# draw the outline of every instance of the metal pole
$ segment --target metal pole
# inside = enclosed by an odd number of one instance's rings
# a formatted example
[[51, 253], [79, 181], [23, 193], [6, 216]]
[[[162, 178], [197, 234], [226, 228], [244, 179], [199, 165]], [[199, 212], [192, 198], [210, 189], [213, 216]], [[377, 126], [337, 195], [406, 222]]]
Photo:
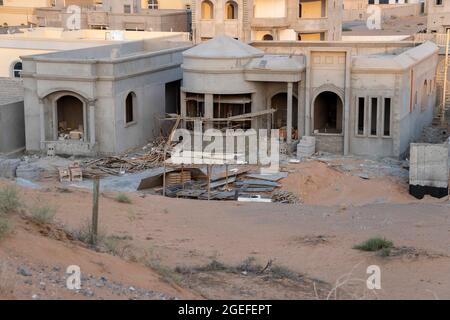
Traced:
[[211, 189], [210, 187], [211, 183], [211, 177], [212, 165], [208, 164], [207, 169], [207, 174], [208, 178], [207, 176], [208, 182], [207, 188], [208, 194], [208, 201], [210, 200], [211, 192], [210, 193]]
[[229, 188], [229, 186], [228, 177], [229, 177], [228, 172], [228, 164], [226, 164], [225, 168], [226, 166], [226, 190], [230, 189]]
[[449, 51], [450, 33], [450, 29], [447, 30], [446, 43], [446, 50], [444, 68], [444, 75], [443, 94], [441, 110], [441, 125], [445, 125], [445, 112], [446, 104], [447, 84], [448, 68], [449, 60], [448, 62]]
[[98, 226], [98, 219], [99, 203], [99, 199], [100, 181], [99, 177], [95, 177], [93, 183], [93, 203], [92, 220], [91, 241], [92, 246], [97, 244]]

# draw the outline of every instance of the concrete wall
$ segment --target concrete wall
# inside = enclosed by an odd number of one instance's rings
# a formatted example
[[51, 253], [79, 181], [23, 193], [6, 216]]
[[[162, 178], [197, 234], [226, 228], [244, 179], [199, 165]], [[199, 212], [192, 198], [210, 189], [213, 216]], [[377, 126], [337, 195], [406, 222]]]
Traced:
[[410, 185], [415, 186], [436, 188], [439, 189], [446, 189], [448, 195], [449, 173], [448, 163], [449, 155], [449, 148], [448, 144], [443, 145], [437, 144], [412, 144], [411, 147], [410, 170]]
[[323, 48], [348, 48], [350, 51], [352, 56], [363, 55], [379, 55], [390, 54], [388, 55], [399, 54], [415, 46], [412, 42], [402, 41], [392, 41], [362, 42], [355, 41], [327, 42], [328, 41], [320, 42], [302, 42], [280, 41], [253, 41], [251, 45], [268, 53], [273, 54], [298, 55], [306, 55], [310, 47]]
[[7, 153], [15, 151], [25, 146], [25, 133], [24, 110], [24, 105], [23, 101], [21, 101], [0, 106], [0, 153]]
[[[430, 125], [433, 119], [436, 102], [436, 71], [438, 60], [438, 54], [432, 56], [428, 59], [419, 63], [412, 69], [413, 73], [413, 82], [411, 82], [411, 74], [404, 74], [401, 80], [401, 86], [404, 90], [402, 91], [402, 107], [399, 115], [400, 127], [399, 155], [405, 155], [408, 151], [410, 143], [416, 141], [420, 138], [424, 127]], [[425, 89], [425, 80], [427, 83], [427, 89]]]

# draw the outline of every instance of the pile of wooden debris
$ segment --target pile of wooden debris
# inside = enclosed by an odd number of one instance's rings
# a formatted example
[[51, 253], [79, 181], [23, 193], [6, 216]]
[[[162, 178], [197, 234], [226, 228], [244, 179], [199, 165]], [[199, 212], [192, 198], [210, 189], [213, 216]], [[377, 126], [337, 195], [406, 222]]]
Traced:
[[134, 173], [141, 172], [148, 169], [162, 166], [165, 159], [169, 158], [173, 145], [167, 143], [167, 139], [160, 137], [143, 148], [141, 152], [137, 152], [118, 156], [110, 156], [88, 161], [82, 164], [84, 176], [88, 177], [114, 175], [122, 175], [126, 173]]
[[205, 168], [184, 166], [182, 167], [172, 167], [164, 179], [164, 173], [158, 173], [142, 180], [139, 190], [147, 189], [151, 189], [156, 193], [162, 194], [168, 197], [179, 198], [184, 198], [204, 200], [229, 200], [251, 202], [277, 202], [297, 204], [301, 202], [293, 195], [279, 189], [283, 186], [279, 181], [287, 177], [288, 172], [280, 172], [268, 174], [254, 173], [255, 167], [242, 165], [231, 168], [224, 166], [215, 166], [215, 172], [211, 174], [212, 168], [205, 170]]

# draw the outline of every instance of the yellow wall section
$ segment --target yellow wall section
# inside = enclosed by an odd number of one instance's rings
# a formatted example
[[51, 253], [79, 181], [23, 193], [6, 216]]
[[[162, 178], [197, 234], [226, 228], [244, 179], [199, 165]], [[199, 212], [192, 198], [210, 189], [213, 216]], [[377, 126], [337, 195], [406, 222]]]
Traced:
[[321, 39], [321, 34], [319, 33], [303, 33], [305, 34], [301, 34], [301, 41], [320, 41]]
[[285, 0], [254, 0], [254, 14], [256, 18], [277, 18], [286, 16], [286, 5]]
[[4, 0], [3, 2], [5, 7], [26, 7], [31, 8], [42, 7], [46, 7], [50, 6], [50, 0]]
[[322, 6], [323, 0], [303, 0], [302, 2], [301, 0], [302, 10], [302, 18], [318, 18], [322, 17]]

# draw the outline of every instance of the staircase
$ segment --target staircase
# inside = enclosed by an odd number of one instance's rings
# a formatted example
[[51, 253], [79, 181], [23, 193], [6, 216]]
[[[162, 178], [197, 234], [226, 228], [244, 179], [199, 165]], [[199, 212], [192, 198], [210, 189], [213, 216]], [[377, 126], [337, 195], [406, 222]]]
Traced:
[[[436, 109], [435, 116], [433, 120], [433, 126], [442, 126], [442, 104], [444, 104], [444, 108], [446, 117], [446, 123], [445, 127], [448, 127], [449, 122], [448, 121], [449, 112], [450, 106], [450, 81], [447, 80], [447, 88], [445, 96], [445, 101], [442, 101], [443, 90], [445, 74], [445, 58], [439, 63], [438, 71], [436, 77], [436, 82], [440, 90], [437, 91], [439, 107]], [[450, 61], [448, 61], [447, 65], [450, 66]], [[447, 74], [450, 75], [450, 69]], [[450, 60], [450, 57], [446, 58]], [[448, 79], [449, 75], [447, 78]]]

